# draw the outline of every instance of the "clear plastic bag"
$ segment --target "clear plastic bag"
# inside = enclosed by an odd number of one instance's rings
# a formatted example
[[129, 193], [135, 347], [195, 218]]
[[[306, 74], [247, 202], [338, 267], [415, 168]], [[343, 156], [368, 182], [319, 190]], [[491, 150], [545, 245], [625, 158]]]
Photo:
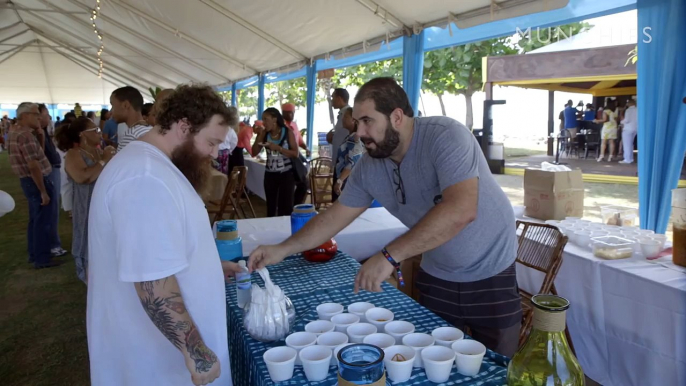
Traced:
[[266, 268], [256, 270], [262, 278], [265, 284], [264, 289], [254, 283], [252, 287], [251, 301], [245, 310], [244, 321], [244, 326], [249, 335], [258, 341], [269, 342], [276, 341], [285, 338], [289, 331], [295, 314], [292, 303], [289, 300], [279, 286], [273, 284]]

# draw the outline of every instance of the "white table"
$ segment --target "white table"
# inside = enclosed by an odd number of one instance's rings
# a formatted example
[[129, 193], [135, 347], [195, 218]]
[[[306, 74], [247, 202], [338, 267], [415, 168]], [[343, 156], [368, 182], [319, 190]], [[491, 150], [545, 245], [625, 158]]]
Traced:
[[264, 189], [264, 179], [265, 171], [266, 167], [264, 163], [259, 162], [255, 159], [246, 157], [245, 160], [245, 165], [248, 169], [247, 177], [246, 186], [250, 191], [266, 201], [266, 195]]
[[[359, 261], [367, 258], [378, 252], [391, 241], [409, 230], [404, 225], [384, 208], [372, 208], [367, 210], [347, 227], [334, 237], [340, 250]], [[291, 235], [290, 217], [282, 217], [251, 219], [238, 220], [238, 231], [242, 239], [244, 256], [248, 256], [257, 246], [280, 243]]]
[[[570, 243], [565, 248], [562, 265], [555, 282], [559, 295], [568, 299], [571, 305], [567, 315], [567, 322], [578, 359], [586, 375], [605, 386], [656, 385], [686, 385], [686, 274], [677, 267], [671, 269], [649, 261], [640, 256], [619, 260], [605, 260], [594, 257], [590, 250]], [[518, 286], [529, 292], [538, 293], [544, 275], [517, 264]], [[524, 217], [524, 221], [538, 221]]]

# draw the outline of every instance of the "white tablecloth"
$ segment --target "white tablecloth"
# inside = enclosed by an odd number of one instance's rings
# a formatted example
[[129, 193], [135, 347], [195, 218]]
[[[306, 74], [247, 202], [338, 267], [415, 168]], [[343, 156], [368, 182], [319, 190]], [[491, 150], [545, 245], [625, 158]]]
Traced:
[[246, 183], [246, 187], [252, 192], [261, 198], [266, 201], [266, 197], [264, 189], [264, 184], [265, 164], [261, 163], [254, 159], [246, 157], [245, 160], [245, 165], [248, 169], [247, 179]]
[[[611, 261], [595, 258], [589, 249], [570, 244], [565, 248], [563, 263], [555, 281], [559, 295], [569, 299], [571, 306], [567, 314], [567, 321], [577, 356], [586, 375], [605, 386], [656, 385], [686, 385], [686, 273], [677, 269], [671, 269], [637, 256], [628, 259]], [[518, 264], [517, 275], [519, 286], [532, 293], [537, 293], [544, 275], [539, 273]]]
[[[383, 208], [372, 208], [367, 210], [347, 227], [334, 237], [340, 250], [359, 261], [367, 258], [378, 252], [390, 242], [408, 230], [400, 221]], [[291, 235], [290, 217], [282, 217], [251, 219], [238, 220], [238, 231], [242, 239], [244, 256], [248, 256], [258, 245], [276, 244], [283, 241]]]

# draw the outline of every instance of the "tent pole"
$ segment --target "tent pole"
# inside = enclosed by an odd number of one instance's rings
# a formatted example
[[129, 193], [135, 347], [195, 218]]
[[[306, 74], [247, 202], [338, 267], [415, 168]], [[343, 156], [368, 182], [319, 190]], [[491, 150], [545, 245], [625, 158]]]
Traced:
[[[49, 45], [45, 46], [50, 49], [56, 53], [62, 56], [66, 59], [81, 67], [92, 74], [97, 77], [97, 73], [92, 69], [87, 67], [81, 63], [75, 60], [69, 56], [57, 50], [53, 47]], [[119, 85], [103, 77], [103, 79], [117, 88], [122, 87], [122, 85], [126, 85], [126, 82], [121, 82]], [[103, 73], [103, 76], [111, 76], [111, 75]], [[56, 106], [55, 109], [57, 111]]]
[[29, 29], [25, 29], [27, 30], [24, 30], [1, 40], [0, 43], [1, 44], [5, 42], [23, 34], [29, 31]]
[[231, 87], [232, 94], [231, 95], [231, 105], [235, 107], [237, 107], [237, 84], [235, 83], [233, 83]]
[[307, 107], [306, 114], [306, 125], [307, 123], [306, 131], [307, 147], [312, 150], [314, 117], [315, 105], [315, 101], [317, 82], [317, 71], [318, 61], [311, 61], [309, 65], [306, 68], [306, 85], [307, 89], [306, 94], [306, 103]]
[[265, 108], [265, 77], [264, 73], [260, 73], [258, 76], [258, 99], [257, 112], [257, 116], [260, 117]]
[[[15, 48], [13, 52], [6, 57], [4, 59], [0, 60], [0, 64], [1, 64], [8, 60], [17, 54], [22, 51], [29, 45], [35, 42], [36, 41], [32, 40], [20, 46]], [[3, 53], [6, 54], [8, 53]]]
[[424, 30], [418, 34], [403, 37], [403, 87], [407, 94], [410, 104], [416, 113], [419, 106], [419, 99], [423, 78], [424, 56]]
[[554, 102], [554, 91], [550, 90], [548, 93], [548, 120], [547, 151], [547, 156], [554, 156], [554, 139], [551, 137], [554, 132], [555, 125]]

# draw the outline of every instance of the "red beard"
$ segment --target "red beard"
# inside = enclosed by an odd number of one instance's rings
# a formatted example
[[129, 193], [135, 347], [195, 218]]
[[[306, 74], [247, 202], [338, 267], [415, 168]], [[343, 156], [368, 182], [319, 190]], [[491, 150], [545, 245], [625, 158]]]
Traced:
[[209, 177], [212, 158], [204, 155], [203, 155], [196, 150], [194, 143], [193, 136], [189, 136], [185, 142], [173, 150], [171, 156], [171, 161], [182, 173], [197, 192], [201, 192], [205, 190]]

